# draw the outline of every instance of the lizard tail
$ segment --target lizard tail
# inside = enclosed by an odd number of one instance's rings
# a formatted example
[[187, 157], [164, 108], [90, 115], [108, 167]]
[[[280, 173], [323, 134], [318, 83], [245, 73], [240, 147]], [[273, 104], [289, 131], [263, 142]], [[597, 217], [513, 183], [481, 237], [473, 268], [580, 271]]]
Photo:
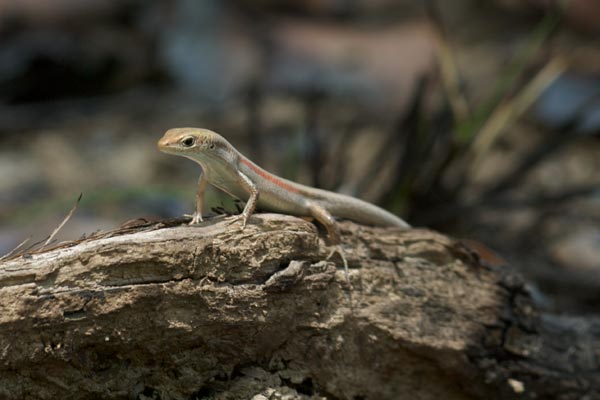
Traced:
[[395, 215], [379, 207], [365, 201], [352, 197], [340, 194], [337, 194], [326, 201], [328, 210], [335, 216], [352, 220], [366, 225], [379, 226], [390, 226], [403, 228], [407, 229], [411, 227], [407, 222]]

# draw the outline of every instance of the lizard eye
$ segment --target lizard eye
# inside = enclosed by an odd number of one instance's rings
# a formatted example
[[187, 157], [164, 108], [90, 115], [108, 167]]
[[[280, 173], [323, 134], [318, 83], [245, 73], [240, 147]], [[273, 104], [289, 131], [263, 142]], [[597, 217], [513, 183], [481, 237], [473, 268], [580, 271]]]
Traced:
[[191, 147], [193, 146], [195, 141], [193, 137], [190, 136], [185, 138], [181, 141], [182, 145], [186, 147]]
[[214, 143], [210, 143], [208, 147], [209, 147], [210, 150], [213, 150], [215, 148], [215, 144]]

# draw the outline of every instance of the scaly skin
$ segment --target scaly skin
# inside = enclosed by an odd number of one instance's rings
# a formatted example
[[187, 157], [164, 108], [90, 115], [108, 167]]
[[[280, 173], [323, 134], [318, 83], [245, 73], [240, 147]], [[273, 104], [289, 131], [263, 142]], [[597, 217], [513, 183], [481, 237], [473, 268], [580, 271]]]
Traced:
[[209, 130], [196, 128], [175, 128], [167, 131], [158, 143], [158, 148], [163, 152], [189, 158], [201, 165], [202, 171], [198, 183], [196, 209], [191, 224], [201, 223], [205, 189], [208, 183], [213, 185], [234, 197], [247, 202], [241, 215], [242, 229], [257, 206], [264, 210], [299, 216], [313, 217], [327, 228], [330, 239], [333, 243], [340, 243], [339, 232], [334, 218], [346, 218], [362, 224], [377, 226], [392, 226], [404, 228], [410, 227], [406, 222], [394, 215], [374, 205], [352, 197], [306, 186], [278, 177], [264, 170], [245, 157], [220, 135]]

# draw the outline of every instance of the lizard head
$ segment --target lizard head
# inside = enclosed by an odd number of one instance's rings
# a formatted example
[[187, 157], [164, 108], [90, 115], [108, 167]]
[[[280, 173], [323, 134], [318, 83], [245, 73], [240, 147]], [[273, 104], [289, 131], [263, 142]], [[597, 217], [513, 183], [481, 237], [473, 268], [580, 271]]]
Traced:
[[160, 151], [171, 154], [183, 156], [191, 159], [197, 162], [203, 162], [212, 159], [227, 159], [231, 157], [231, 145], [220, 135], [210, 130], [197, 128], [175, 128], [167, 131], [159, 141], [157, 145]]

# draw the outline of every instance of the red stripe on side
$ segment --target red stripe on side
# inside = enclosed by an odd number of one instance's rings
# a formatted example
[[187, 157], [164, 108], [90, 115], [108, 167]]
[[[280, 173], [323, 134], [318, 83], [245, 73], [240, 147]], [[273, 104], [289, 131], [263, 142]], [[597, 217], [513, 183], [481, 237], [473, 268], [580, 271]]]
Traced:
[[284, 182], [276, 177], [261, 169], [256, 166], [248, 160], [242, 157], [241, 160], [242, 163], [251, 169], [256, 173], [265, 179], [269, 181], [283, 189], [289, 192], [299, 193], [299, 189], [296, 188], [289, 184]]

